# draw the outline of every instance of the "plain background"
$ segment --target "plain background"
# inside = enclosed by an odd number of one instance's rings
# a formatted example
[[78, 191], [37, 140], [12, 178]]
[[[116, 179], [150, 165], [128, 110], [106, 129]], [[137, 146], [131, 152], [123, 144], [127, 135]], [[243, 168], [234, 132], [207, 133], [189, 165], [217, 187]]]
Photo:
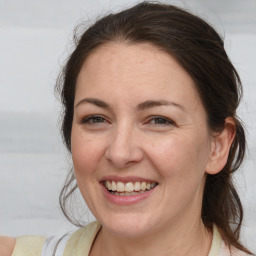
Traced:
[[[24, 234], [59, 234], [74, 229], [61, 214], [58, 204], [58, 195], [70, 165], [70, 158], [63, 146], [59, 132], [58, 116], [60, 111], [60, 105], [54, 95], [54, 85], [61, 66], [72, 49], [72, 35], [74, 27], [83, 21], [90, 23], [97, 17], [111, 11], [116, 11], [130, 6], [139, 1], [123, 0], [72, 0], [0, 0], [0, 233], [13, 236]], [[246, 156], [246, 160], [243, 166], [235, 178], [241, 198], [245, 208], [245, 219], [242, 235], [247, 244], [252, 250], [256, 251], [256, 146], [256, 14], [256, 0], [203, 0], [189, 0], [187, 1], [165, 1], [166, 3], [175, 4], [189, 9], [209, 21], [220, 33], [225, 39], [225, 47], [230, 57], [241, 76], [244, 88], [244, 99], [239, 109], [239, 113], [246, 126], [247, 131], [249, 152]], [[91, 218], [89, 212], [87, 217]]]

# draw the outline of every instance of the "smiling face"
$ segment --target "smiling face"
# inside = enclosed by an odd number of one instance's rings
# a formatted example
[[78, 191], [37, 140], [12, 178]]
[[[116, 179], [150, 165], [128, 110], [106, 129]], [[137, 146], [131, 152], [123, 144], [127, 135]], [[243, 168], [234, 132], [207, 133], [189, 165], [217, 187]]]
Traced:
[[87, 58], [83, 65], [78, 78], [74, 106], [74, 116], [71, 137], [71, 145], [74, 168], [77, 181], [81, 193], [90, 209], [106, 230], [119, 235], [133, 237], [144, 235], [150, 232], [161, 232], [167, 228], [172, 228], [176, 225], [200, 221], [202, 199], [205, 176], [211, 153], [211, 138], [206, 121], [207, 117], [197, 92], [193, 81], [184, 69], [169, 55], [148, 44], [128, 45], [124, 44], [110, 43], [99, 47]]

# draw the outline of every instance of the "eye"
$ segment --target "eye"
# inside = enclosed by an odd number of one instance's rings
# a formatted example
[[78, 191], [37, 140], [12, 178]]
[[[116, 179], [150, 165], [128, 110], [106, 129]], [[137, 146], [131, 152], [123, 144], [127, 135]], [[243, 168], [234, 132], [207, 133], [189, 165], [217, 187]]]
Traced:
[[165, 117], [159, 116], [154, 116], [150, 118], [149, 123], [155, 125], [155, 126], [158, 125], [168, 126], [175, 125], [175, 122]]
[[92, 116], [88, 116], [82, 119], [79, 123], [81, 124], [85, 124], [94, 125], [107, 123], [107, 121], [103, 116], [99, 115], [90, 115]]

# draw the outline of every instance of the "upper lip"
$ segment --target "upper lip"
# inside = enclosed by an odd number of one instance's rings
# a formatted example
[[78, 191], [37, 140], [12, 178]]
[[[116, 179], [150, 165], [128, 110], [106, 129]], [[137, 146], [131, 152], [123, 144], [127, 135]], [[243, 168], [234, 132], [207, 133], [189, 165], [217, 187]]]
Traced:
[[100, 182], [109, 181], [114, 181], [118, 182], [119, 181], [124, 183], [131, 182], [143, 182], [143, 181], [152, 183], [156, 182], [157, 184], [157, 181], [155, 180], [150, 179], [136, 176], [128, 176], [124, 177], [112, 175], [107, 175], [109, 176], [105, 176], [100, 179]]

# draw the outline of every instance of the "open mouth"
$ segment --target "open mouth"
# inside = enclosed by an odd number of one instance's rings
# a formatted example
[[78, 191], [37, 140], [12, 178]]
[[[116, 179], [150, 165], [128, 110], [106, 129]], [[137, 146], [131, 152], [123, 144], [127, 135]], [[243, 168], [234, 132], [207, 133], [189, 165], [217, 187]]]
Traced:
[[128, 196], [137, 195], [148, 192], [149, 191], [158, 185], [158, 183], [154, 182], [148, 182], [144, 181], [140, 182], [141, 181], [133, 182], [128, 182], [124, 183], [120, 181], [104, 181], [103, 183], [105, 187], [111, 194], [119, 196]]

